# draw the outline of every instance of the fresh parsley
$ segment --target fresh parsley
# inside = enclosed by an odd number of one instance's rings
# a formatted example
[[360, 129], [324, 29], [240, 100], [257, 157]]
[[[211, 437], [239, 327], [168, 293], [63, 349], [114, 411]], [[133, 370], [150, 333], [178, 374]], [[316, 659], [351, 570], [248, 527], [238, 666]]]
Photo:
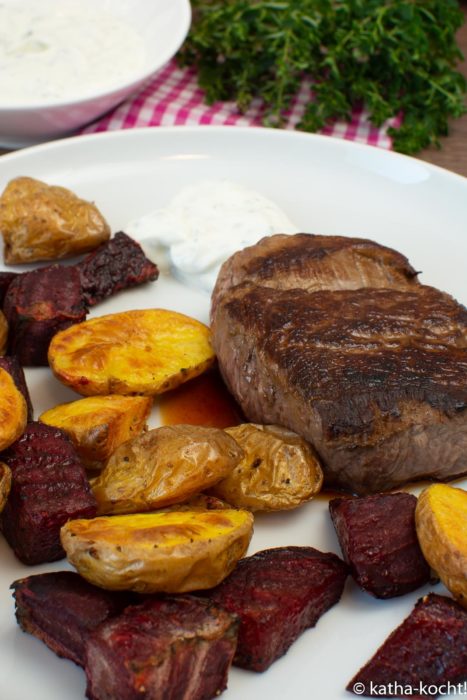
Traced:
[[389, 130], [395, 150], [412, 154], [429, 145], [439, 145], [439, 136], [447, 134], [449, 117], [460, 117], [465, 111], [466, 80], [455, 68], [462, 56], [454, 35], [464, 20], [457, 0], [198, 0], [192, 0], [194, 15], [192, 29], [179, 55], [180, 64], [196, 66], [200, 83], [210, 104], [218, 100], [235, 100], [240, 111], [245, 111], [254, 98], [262, 98], [265, 108], [265, 124], [280, 126], [304, 78], [312, 79], [313, 98], [308, 104], [298, 128], [315, 132], [332, 120], [349, 120], [354, 106], [364, 105], [373, 124], [379, 128], [387, 119], [402, 114], [402, 127]]

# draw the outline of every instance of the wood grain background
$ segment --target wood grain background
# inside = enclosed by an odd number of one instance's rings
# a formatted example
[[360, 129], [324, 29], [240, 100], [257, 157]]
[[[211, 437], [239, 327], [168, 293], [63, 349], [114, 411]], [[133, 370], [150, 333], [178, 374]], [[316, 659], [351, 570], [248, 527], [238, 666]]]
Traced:
[[[464, 116], [451, 122], [450, 131], [449, 136], [441, 140], [441, 148], [432, 148], [424, 150], [417, 156], [421, 159], [448, 169], [467, 177], [467, 113]], [[458, 35], [459, 46], [467, 58], [467, 0], [462, 0], [460, 4], [465, 12], [466, 20]], [[467, 76], [467, 60], [464, 60], [459, 69]], [[0, 149], [0, 154], [8, 152], [8, 149]]]

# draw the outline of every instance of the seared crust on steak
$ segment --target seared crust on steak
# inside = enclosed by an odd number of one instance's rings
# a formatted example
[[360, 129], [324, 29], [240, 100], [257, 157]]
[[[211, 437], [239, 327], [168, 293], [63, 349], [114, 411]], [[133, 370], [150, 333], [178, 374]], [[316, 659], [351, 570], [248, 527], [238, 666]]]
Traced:
[[301, 289], [276, 289], [245, 282], [217, 295], [212, 312], [213, 343], [224, 379], [250, 421], [283, 425], [295, 431], [311, 442], [324, 462], [325, 484], [363, 494], [386, 490], [415, 479], [448, 479], [467, 473], [467, 310], [448, 295], [428, 286], [414, 285], [408, 290], [373, 288], [311, 292]]
[[324, 236], [302, 233], [294, 235], [278, 234], [264, 238], [256, 244], [239, 251], [225, 262], [220, 271], [213, 295], [213, 302], [230, 288], [243, 282], [280, 289], [302, 288], [308, 291], [354, 289], [364, 287], [409, 289], [417, 284], [417, 273], [404, 256], [393, 250], [366, 239], [337, 236]]

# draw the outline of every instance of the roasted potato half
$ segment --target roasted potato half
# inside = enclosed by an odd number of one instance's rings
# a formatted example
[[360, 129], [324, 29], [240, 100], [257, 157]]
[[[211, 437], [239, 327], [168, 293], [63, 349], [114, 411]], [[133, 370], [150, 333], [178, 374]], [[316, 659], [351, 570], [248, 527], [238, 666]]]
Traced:
[[4, 450], [21, 436], [25, 428], [27, 420], [27, 405], [24, 397], [17, 387], [10, 374], [2, 368], [0, 368], [0, 450]]
[[6, 353], [8, 336], [8, 324], [5, 316], [1, 310], [0, 312], [0, 355], [4, 355]]
[[0, 461], [0, 513], [2, 512], [7, 500], [10, 491], [12, 479], [11, 471], [7, 465]]
[[176, 312], [162, 309], [152, 309], [123, 312], [95, 318], [73, 326], [55, 335], [49, 347], [49, 363], [54, 373], [59, 380], [82, 395], [132, 394], [155, 395], [171, 389], [200, 374], [214, 363], [214, 353], [211, 346], [209, 329], [197, 320]]
[[62, 187], [51, 186], [41, 181], [28, 177], [19, 177], [10, 181], [0, 197], [0, 229], [4, 242], [4, 259], [7, 264], [29, 263], [35, 261], [62, 258], [90, 251], [110, 237], [110, 229], [107, 223], [95, 205], [79, 198], [72, 192]]
[[291, 509], [312, 498], [322, 487], [323, 475], [318, 459], [308, 443], [295, 433], [282, 427], [270, 425], [243, 424], [225, 429], [244, 450], [245, 456], [231, 472], [211, 489], [211, 493], [236, 507], [257, 511], [267, 511]]
[[147, 420], [152, 406], [152, 398], [140, 396], [125, 396], [115, 394], [107, 396], [88, 397], [72, 402], [58, 405], [42, 414], [39, 419], [42, 422], [62, 429], [68, 434], [75, 446], [79, 456], [86, 467], [92, 469], [102, 468], [102, 463], [106, 462], [119, 445], [138, 436], [145, 429]]
[[444, 484], [434, 484], [423, 490], [418, 499], [415, 514], [417, 536], [425, 559], [438, 575], [446, 587], [463, 606], [467, 608], [467, 491]]
[[120, 446], [110, 458], [102, 472], [92, 483], [92, 488], [97, 501], [99, 514], [134, 513], [152, 510], [185, 501], [194, 495], [208, 488], [228, 474], [243, 457], [243, 451], [232, 437], [219, 429], [200, 426], [175, 425], [156, 428]]
[[190, 512], [166, 512], [71, 520], [61, 528], [61, 541], [69, 560], [83, 577], [95, 585], [112, 590], [131, 590], [143, 593], [163, 592], [178, 593], [210, 588], [216, 585], [232, 571], [236, 563], [246, 552], [253, 530], [253, 517], [249, 512], [238, 510], [213, 510]]

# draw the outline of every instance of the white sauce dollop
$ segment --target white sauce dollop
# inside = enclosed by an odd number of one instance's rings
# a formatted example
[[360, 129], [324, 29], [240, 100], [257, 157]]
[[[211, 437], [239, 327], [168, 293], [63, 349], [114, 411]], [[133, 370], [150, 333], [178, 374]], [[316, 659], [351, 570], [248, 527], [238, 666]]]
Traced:
[[[247, 246], [252, 245], [265, 236], [277, 233], [295, 233], [300, 231], [274, 203], [262, 195], [239, 184], [228, 181], [205, 181], [184, 188], [170, 201], [167, 207], [157, 210], [129, 223], [124, 230], [142, 244], [148, 256], [153, 258], [162, 269], [168, 264], [176, 276], [184, 282], [211, 292], [221, 265], [233, 253]], [[161, 255], [166, 259], [161, 262]]]
[[111, 14], [97, 9], [91, 11], [69, 1], [60, 3], [28, 2], [0, 3], [0, 104], [31, 104], [62, 99], [78, 99], [97, 92], [113, 88], [122, 82], [130, 81], [134, 75], [144, 67], [145, 59], [144, 40], [133, 28]]

